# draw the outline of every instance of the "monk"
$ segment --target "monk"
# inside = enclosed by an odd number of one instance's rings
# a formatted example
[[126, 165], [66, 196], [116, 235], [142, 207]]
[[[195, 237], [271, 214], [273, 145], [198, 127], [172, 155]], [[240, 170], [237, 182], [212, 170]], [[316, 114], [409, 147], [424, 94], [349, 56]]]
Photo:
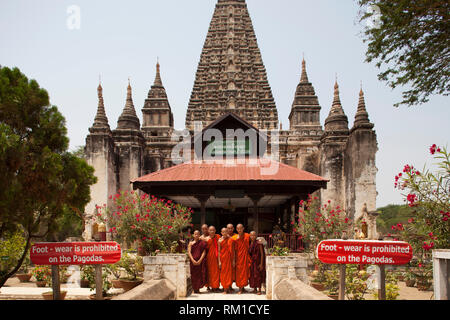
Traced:
[[209, 236], [209, 226], [207, 224], [203, 224], [201, 227], [201, 234], [200, 239], [204, 241], [206, 241], [206, 238], [210, 237]]
[[263, 283], [265, 283], [266, 274], [265, 265], [265, 255], [264, 246], [262, 242], [257, 239], [257, 235], [255, 231], [250, 232], [250, 241], [249, 254], [251, 259], [250, 276], [249, 281], [250, 287], [254, 289], [254, 293], [258, 295], [262, 295], [261, 288]]
[[189, 243], [188, 248], [188, 255], [190, 259], [190, 266], [192, 286], [194, 293], [200, 293], [200, 289], [206, 284], [206, 255], [206, 251], [207, 245], [205, 241], [200, 240], [200, 231], [196, 230], [194, 233], [194, 240]]
[[[231, 224], [228, 224], [226, 228], [227, 228], [228, 234], [231, 239], [234, 240], [237, 238], [237, 234], [235, 233], [234, 232], [234, 225], [230, 223]], [[234, 256], [233, 258], [232, 273], [232, 281], [235, 282], [236, 278], [235, 260]]]
[[244, 232], [244, 227], [242, 224], [238, 224], [236, 228], [238, 232], [238, 237], [234, 240], [236, 263], [235, 262], [236, 276], [236, 286], [239, 287], [239, 295], [247, 291], [244, 288], [248, 285], [250, 274], [250, 268], [251, 262], [249, 254], [250, 237], [249, 234]]
[[209, 235], [206, 239], [207, 247], [207, 254], [206, 258], [207, 264], [207, 277], [208, 281], [207, 285], [208, 287], [208, 291], [217, 292], [219, 291], [220, 284], [220, 280], [219, 257], [218, 243], [220, 236], [216, 233], [216, 229], [213, 225], [208, 228]]
[[234, 238], [232, 239], [236, 239], [237, 235], [238, 234], [234, 233], [234, 225], [230, 223], [231, 224], [228, 224], [226, 228], [227, 228], [228, 233], [229, 237]]
[[232, 239], [229, 237], [227, 228], [223, 228], [221, 231], [222, 237], [218, 240], [219, 259], [220, 281], [224, 290], [224, 294], [227, 294], [231, 292], [232, 280], [232, 262], [233, 250]]

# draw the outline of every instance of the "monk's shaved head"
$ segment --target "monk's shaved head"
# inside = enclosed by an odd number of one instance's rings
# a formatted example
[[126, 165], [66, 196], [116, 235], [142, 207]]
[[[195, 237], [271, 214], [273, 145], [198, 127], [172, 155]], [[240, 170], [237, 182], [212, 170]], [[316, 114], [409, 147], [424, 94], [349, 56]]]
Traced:
[[222, 236], [228, 236], [228, 229], [226, 228], [222, 228], [221, 231]]
[[203, 224], [201, 228], [202, 232], [203, 235], [207, 235], [208, 233], [208, 226], [207, 224]]
[[251, 235], [256, 235], [256, 232], [255, 231], [251, 231], [250, 234]]
[[233, 224], [228, 224], [226, 228], [228, 230], [228, 234], [231, 236], [233, 236], [234, 228]]
[[244, 232], [244, 228], [243, 224], [238, 224], [236, 228], [236, 229], [241, 236]]

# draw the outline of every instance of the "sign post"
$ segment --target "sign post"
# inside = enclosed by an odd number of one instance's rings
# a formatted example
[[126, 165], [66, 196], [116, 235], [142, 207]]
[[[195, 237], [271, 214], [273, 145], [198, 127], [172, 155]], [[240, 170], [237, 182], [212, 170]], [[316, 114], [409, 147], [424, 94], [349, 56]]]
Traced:
[[121, 259], [121, 249], [119, 244], [115, 242], [78, 242], [68, 243], [63, 242], [61, 243], [37, 243], [32, 246], [30, 250], [30, 258], [33, 263], [37, 265], [52, 265], [52, 278], [53, 300], [59, 300], [61, 296], [59, 276], [59, 265], [95, 265], [96, 299], [99, 300], [103, 299], [103, 293], [102, 264], [113, 264], [117, 262]]
[[96, 300], [103, 300], [103, 290], [102, 269], [102, 265], [95, 265], [95, 274], [96, 292]]
[[340, 264], [339, 295], [339, 299], [343, 301], [345, 293], [345, 264], [357, 264], [361, 265], [366, 264], [373, 265], [377, 265], [378, 275], [379, 300], [386, 300], [385, 279], [385, 265], [400, 265], [407, 264], [412, 258], [412, 248], [408, 243], [400, 241], [355, 240], [325, 240], [320, 242], [316, 249], [316, 256], [322, 262], [328, 264]]
[[386, 300], [386, 295], [385, 276], [385, 265], [378, 265], [377, 268], [377, 274], [378, 290], [378, 294], [379, 300]]
[[61, 298], [60, 282], [59, 271], [59, 266], [57, 265], [52, 265], [52, 286], [53, 296], [53, 300], [60, 300]]

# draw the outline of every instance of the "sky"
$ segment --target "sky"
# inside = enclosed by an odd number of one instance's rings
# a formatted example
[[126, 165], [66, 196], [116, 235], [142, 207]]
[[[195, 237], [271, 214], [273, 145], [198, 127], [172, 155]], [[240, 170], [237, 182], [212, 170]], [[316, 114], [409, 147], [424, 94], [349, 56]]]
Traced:
[[[52, 104], [56, 105], [65, 117], [71, 149], [84, 145], [88, 129], [92, 125], [97, 109], [97, 86], [101, 75], [106, 112], [112, 129], [116, 127], [117, 120], [125, 104], [127, 83], [131, 79], [135, 109], [142, 122], [142, 106], [155, 77], [155, 66], [158, 56], [161, 66], [161, 75], [174, 116], [176, 129], [184, 129], [185, 117], [198, 63], [217, 0], [132, 0], [124, 1], [102, 0], [1, 0], [0, 5], [0, 64], [9, 67], [17, 67], [31, 79], [36, 79], [49, 93]], [[394, 176], [408, 163], [420, 168], [434, 164], [428, 150], [432, 144], [448, 146], [450, 131], [450, 118], [449, 97], [435, 96], [422, 106], [393, 108], [393, 104], [400, 101], [402, 88], [393, 90], [376, 78], [379, 72], [374, 63], [365, 63], [366, 46], [361, 35], [364, 26], [358, 22], [358, 7], [353, 0], [246, 0], [283, 128], [289, 128], [288, 117], [301, 71], [301, 61], [304, 53], [309, 79], [313, 84], [322, 107], [321, 118], [322, 126], [331, 108], [335, 78], [337, 73], [343, 107], [351, 126], [356, 112], [361, 81], [364, 90], [370, 119], [375, 125], [379, 149], [377, 156], [377, 207], [404, 202], [400, 192], [394, 189]], [[71, 6], [79, 8], [80, 25], [73, 24]]]

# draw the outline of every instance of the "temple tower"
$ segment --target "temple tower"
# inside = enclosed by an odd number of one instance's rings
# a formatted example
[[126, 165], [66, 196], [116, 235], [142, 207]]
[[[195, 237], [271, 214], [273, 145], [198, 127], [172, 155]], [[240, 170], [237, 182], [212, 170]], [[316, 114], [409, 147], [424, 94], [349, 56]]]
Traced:
[[143, 122], [142, 131], [146, 141], [146, 148], [143, 172], [145, 174], [169, 167], [171, 164], [170, 158], [172, 143], [171, 138], [174, 128], [174, 119], [166, 91], [161, 79], [159, 60], [156, 66], [156, 74], [154, 82], [150, 89], [142, 110], [143, 116]]
[[365, 102], [364, 93], [361, 87], [359, 95], [359, 99], [357, 111], [353, 127], [351, 130], [345, 152], [346, 156], [345, 169], [346, 173], [347, 199], [347, 211], [349, 216], [357, 220], [363, 212], [363, 207], [369, 213], [376, 210], [376, 198], [377, 194], [376, 187], [376, 176], [377, 170], [375, 161], [378, 148], [376, 134], [374, 128], [374, 124], [370, 122]]
[[186, 116], [186, 128], [194, 130], [194, 121], [201, 121], [204, 128], [225, 113], [233, 112], [259, 129], [273, 129], [278, 128], [278, 114], [257, 41], [252, 23], [245, 0], [218, 0], [202, 52]]
[[320, 112], [321, 108], [314, 88], [308, 77], [306, 69], [306, 63], [303, 58], [302, 64], [301, 79], [297, 86], [289, 117], [290, 129], [288, 143], [289, 144], [287, 152], [290, 159], [291, 165], [310, 172], [319, 173], [318, 148], [323, 131], [320, 121]]
[[326, 190], [322, 189], [321, 193], [322, 201], [331, 200], [334, 205], [346, 206], [346, 180], [344, 168], [345, 154], [346, 145], [349, 137], [348, 119], [344, 112], [340, 99], [339, 92], [339, 86], [336, 79], [334, 90], [334, 98], [330, 112], [325, 122], [325, 131], [321, 138], [320, 147], [320, 173], [322, 177], [330, 179]]
[[119, 118], [117, 127], [113, 132], [113, 136], [116, 154], [118, 155], [117, 160], [117, 190], [130, 190], [131, 186], [130, 181], [141, 176], [143, 172], [142, 168], [145, 143], [144, 137], [140, 129], [140, 122], [135, 110], [132, 98], [132, 89], [130, 84], [128, 82], [126, 103], [122, 113]]
[[103, 96], [103, 89], [100, 83], [97, 89], [98, 95], [98, 107], [94, 122], [91, 128], [89, 128], [89, 134], [86, 138], [85, 156], [87, 163], [95, 169], [94, 175], [98, 178], [97, 183], [91, 186], [91, 200], [85, 208], [86, 217], [85, 221], [87, 222], [84, 235], [84, 239], [91, 239], [95, 232], [90, 224], [90, 219], [96, 212], [96, 206], [102, 206], [105, 204], [109, 205], [109, 201], [108, 197], [116, 191], [116, 177], [114, 145], [112, 134], [105, 111]]

